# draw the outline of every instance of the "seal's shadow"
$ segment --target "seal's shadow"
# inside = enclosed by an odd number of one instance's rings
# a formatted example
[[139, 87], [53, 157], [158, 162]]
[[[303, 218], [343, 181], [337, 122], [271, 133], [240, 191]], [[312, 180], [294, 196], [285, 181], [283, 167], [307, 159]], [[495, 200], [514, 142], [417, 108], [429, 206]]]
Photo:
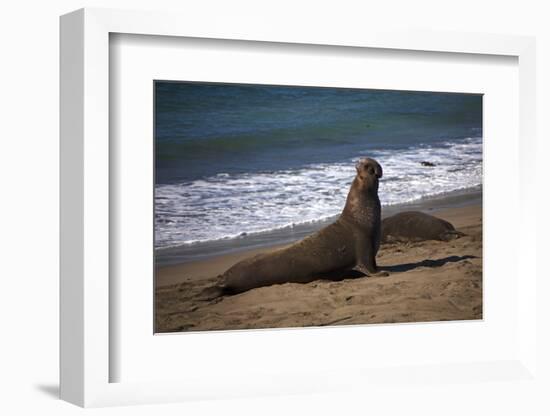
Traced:
[[[380, 270], [392, 273], [401, 272], [405, 272], [422, 267], [429, 267], [431, 268], [440, 267], [448, 263], [455, 263], [464, 260], [478, 258], [475, 256], [468, 255], [464, 256], [450, 256], [436, 260], [428, 259], [419, 262], [385, 266], [379, 266]], [[364, 273], [354, 270], [343, 271], [339, 271], [323, 275], [321, 278], [326, 280], [339, 281], [346, 279], [360, 278], [364, 276]]]
[[435, 260], [428, 259], [420, 262], [403, 264], [390, 266], [381, 266], [380, 269], [390, 272], [404, 272], [412, 270], [421, 267], [429, 267], [431, 268], [440, 267], [448, 263], [455, 263], [464, 260], [476, 258], [478, 257], [470, 255], [466, 255], [464, 256], [450, 256], [443, 258]]

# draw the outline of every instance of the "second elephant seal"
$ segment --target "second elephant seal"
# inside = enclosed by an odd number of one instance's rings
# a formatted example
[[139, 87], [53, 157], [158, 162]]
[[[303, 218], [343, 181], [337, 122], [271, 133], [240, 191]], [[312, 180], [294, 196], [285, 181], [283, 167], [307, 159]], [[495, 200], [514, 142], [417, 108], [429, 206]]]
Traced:
[[289, 246], [272, 252], [264, 253], [243, 260], [235, 264], [220, 276], [217, 286], [206, 291], [205, 295], [210, 298], [225, 294], [235, 294], [259, 287], [290, 282], [299, 283], [307, 283], [334, 272], [354, 269], [368, 276], [387, 276], [388, 272], [383, 272], [378, 269], [375, 258], [379, 248], [381, 235], [381, 209], [378, 193], [379, 180], [382, 176], [382, 168], [375, 159], [365, 158], [356, 163], [356, 175], [353, 181], [342, 213], [336, 221], [313, 234]]
[[447, 221], [425, 213], [417, 211], [407, 211], [385, 218], [382, 222], [382, 242], [414, 242], [428, 240], [432, 240], [449, 241], [465, 235], [455, 229], [453, 225]]

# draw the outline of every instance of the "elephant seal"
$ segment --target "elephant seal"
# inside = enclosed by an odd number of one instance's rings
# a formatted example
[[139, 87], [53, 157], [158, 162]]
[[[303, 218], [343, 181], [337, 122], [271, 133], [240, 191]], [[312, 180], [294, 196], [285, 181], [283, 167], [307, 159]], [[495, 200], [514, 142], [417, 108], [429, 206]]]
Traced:
[[417, 211], [407, 211], [385, 218], [382, 222], [382, 242], [399, 242], [432, 240], [449, 241], [466, 235], [455, 230], [452, 224], [442, 219]]
[[335, 272], [354, 269], [368, 276], [388, 276], [387, 272], [380, 271], [376, 264], [375, 257], [379, 249], [381, 233], [381, 209], [378, 193], [379, 180], [382, 176], [382, 168], [374, 159], [364, 158], [356, 164], [356, 175], [352, 183], [343, 212], [336, 221], [313, 234], [289, 246], [272, 252], [260, 254], [243, 260], [230, 267], [226, 272], [219, 276], [217, 286], [204, 290], [202, 298], [213, 298], [223, 295], [237, 294], [254, 288], [290, 282], [297, 283], [307, 283]]

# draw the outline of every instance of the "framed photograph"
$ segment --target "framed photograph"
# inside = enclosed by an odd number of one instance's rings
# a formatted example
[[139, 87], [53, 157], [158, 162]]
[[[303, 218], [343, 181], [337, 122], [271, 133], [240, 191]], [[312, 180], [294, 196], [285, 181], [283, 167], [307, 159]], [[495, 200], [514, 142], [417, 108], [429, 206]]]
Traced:
[[[536, 324], [534, 242], [527, 170], [534, 162], [534, 39], [526, 37], [473, 34], [328, 31], [314, 25], [307, 34], [299, 29], [252, 25], [236, 36], [229, 22], [206, 26], [185, 15], [86, 9], [61, 17], [61, 398], [81, 406], [98, 406], [380, 388], [379, 383], [418, 383], [534, 380], [535, 370]], [[510, 217], [520, 225], [501, 234]]]

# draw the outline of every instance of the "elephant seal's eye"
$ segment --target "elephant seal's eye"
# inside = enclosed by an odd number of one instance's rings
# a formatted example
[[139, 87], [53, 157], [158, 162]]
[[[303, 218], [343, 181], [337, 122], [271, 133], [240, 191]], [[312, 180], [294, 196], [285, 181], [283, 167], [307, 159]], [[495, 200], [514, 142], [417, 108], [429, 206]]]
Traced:
[[374, 168], [371, 166], [369, 166], [368, 169], [369, 174], [371, 174], [371, 175], [375, 173]]

